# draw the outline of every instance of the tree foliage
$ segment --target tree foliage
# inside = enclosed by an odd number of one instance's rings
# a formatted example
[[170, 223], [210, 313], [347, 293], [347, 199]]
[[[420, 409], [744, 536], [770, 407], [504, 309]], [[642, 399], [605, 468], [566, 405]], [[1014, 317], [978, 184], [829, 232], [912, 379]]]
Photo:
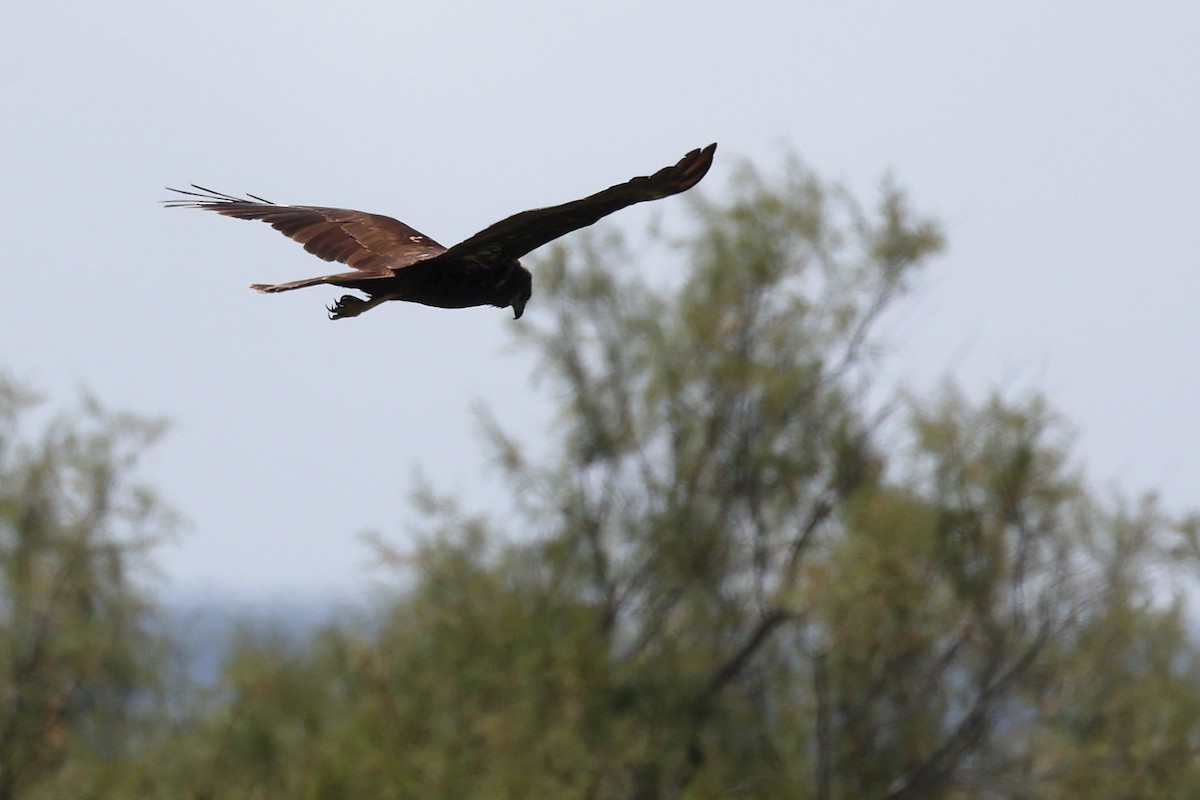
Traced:
[[519, 513], [513, 528], [425, 494], [430, 521], [426, 542], [407, 555], [380, 549], [416, 582], [364, 625], [334, 626], [302, 652], [249, 643], [231, 663], [225, 682], [235, 695], [219, 725], [221, 794], [248, 797], [266, 785], [284, 796], [673, 798], [744, 796], [764, 798], [1182, 796], [1196, 783], [1200, 676], [1181, 610], [1146, 582], [1168, 560], [1175, 530], [1150, 499], [1134, 511], [1096, 498], [1071, 460], [1069, 431], [1041, 399], [973, 401], [951, 388], [933, 399], [880, 400], [874, 330], [942, 240], [936, 225], [913, 214], [903, 194], [889, 185], [870, 211], [793, 163], [779, 179], [744, 170], [729, 201], [696, 203], [693, 231], [678, 242], [677, 278], [655, 283], [618, 235], [581, 237], [537, 265], [546, 316], [520, 329], [561, 409], [548, 455], [535, 457], [488, 417], [486, 433]]
[[1150, 496], [1134, 502], [1093, 492], [1071, 453], [1071, 430], [1040, 397], [972, 399], [950, 386], [932, 398], [891, 396], [878, 384], [877, 329], [943, 242], [936, 224], [913, 213], [904, 194], [888, 184], [869, 210], [794, 162], [770, 180], [746, 167], [724, 202], [698, 200], [674, 257], [653, 268], [614, 234], [577, 237], [536, 266], [543, 310], [519, 328], [561, 410], [548, 448], [529, 448], [485, 416], [486, 438], [511, 492], [514, 514], [479, 516], [427, 490], [417, 493], [428, 523], [414, 548], [376, 547], [405, 580], [376, 607], [305, 637], [252, 633], [237, 640], [209, 702], [195, 708], [188, 725], [165, 728], [114, 758], [106, 796], [229, 798], [835, 798], [1189, 798], [1200, 781], [1200, 663], [1181, 591], [1200, 564], [1200, 522], [1171, 519]]
[[8, 380], [0, 379], [0, 798], [25, 797], [34, 786], [47, 787], [78, 776], [86, 763], [125, 754], [138, 737], [138, 709], [152, 703], [166, 641], [154, 631], [151, 602], [136, 577], [143, 548], [169, 524], [169, 516], [148, 490], [131, 482], [130, 471], [140, 453], [161, 431], [161, 423], [106, 412], [89, 399], [77, 415], [51, 420], [39, 437], [28, 432], [38, 402], [34, 396]]

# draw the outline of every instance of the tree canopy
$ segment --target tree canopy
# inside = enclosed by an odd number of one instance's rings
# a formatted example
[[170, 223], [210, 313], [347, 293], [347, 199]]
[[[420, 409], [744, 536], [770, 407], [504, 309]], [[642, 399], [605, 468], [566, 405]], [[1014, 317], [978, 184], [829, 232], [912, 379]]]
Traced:
[[[1181, 589], [1196, 580], [1200, 522], [1170, 517], [1151, 496], [1132, 500], [1092, 490], [1071, 450], [1071, 430], [1042, 397], [974, 399], [949, 385], [934, 397], [905, 396], [879, 384], [878, 322], [899, 307], [919, 271], [942, 248], [942, 232], [890, 184], [870, 208], [793, 162], [770, 178], [746, 167], [726, 199], [694, 201], [690, 225], [669, 256], [647, 264], [616, 233], [580, 236], [537, 263], [543, 311], [522, 322], [520, 345], [536, 354], [543, 384], [561, 405], [547, 452], [533, 455], [495, 419], [485, 415], [486, 441], [513, 495], [516, 513], [494, 518], [425, 489], [415, 499], [428, 516], [423, 538], [413, 546], [377, 545], [380, 558], [409, 580], [378, 606], [307, 636], [245, 635], [233, 646], [213, 694], [187, 715], [110, 751], [89, 740], [87, 715], [65, 713], [71, 693], [49, 682], [5, 708], [30, 709], [21, 747], [54, 756], [0, 762], [0, 776], [20, 776], [34, 796], [53, 796], [69, 775], [102, 786], [106, 797], [795, 798], [1189, 797], [1200, 783], [1200, 665]], [[84, 614], [73, 599], [49, 599], [63, 625], [48, 636], [89, 687], [87, 713], [129, 708], [129, 688], [154, 684], [133, 666], [139, 628], [121, 624], [102, 609], [135, 608], [122, 570], [107, 568], [93, 544], [71, 592], [92, 591]], [[20, 545], [31, 537], [25, 500], [4, 500], [4, 646], [29, 639]], [[5, 486], [23, 486], [40, 474], [73, 475], [70, 457], [42, 468], [36, 458], [2, 462]], [[115, 487], [123, 464], [95, 447], [82, 450], [88, 471]], [[7, 654], [0, 679], [11, 685], [29, 671]], [[50, 495], [47, 508], [76, 508], [77, 500]], [[79, 530], [79, 521], [55, 517], [54, 530]], [[87, 643], [99, 627], [108, 651]]]

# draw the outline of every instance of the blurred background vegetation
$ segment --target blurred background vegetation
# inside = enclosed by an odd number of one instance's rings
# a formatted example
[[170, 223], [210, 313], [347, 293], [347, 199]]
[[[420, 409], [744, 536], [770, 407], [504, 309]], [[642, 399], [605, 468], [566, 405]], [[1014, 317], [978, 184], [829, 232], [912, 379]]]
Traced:
[[372, 544], [397, 587], [373, 606], [307, 631], [243, 628], [225, 644], [218, 674], [199, 682], [187, 656], [189, 630], [173, 624], [153, 590], [153, 543], [176, 528], [173, 516], [138, 478], [137, 459], [162, 431], [162, 423], [109, 412], [89, 398], [76, 410], [51, 418], [25, 386], [0, 382], [0, 798], [1153, 798], [1194, 797], [1200, 782], [1200, 664], [1187, 601], [1200, 567], [1200, 521], [1169, 516], [1152, 498], [1092, 489], [1070, 451], [1071, 429], [1041, 397], [970, 399], [950, 385], [934, 397], [902, 396], [881, 385], [879, 321], [898, 309], [917, 274], [944, 244], [937, 224], [914, 213], [893, 185], [866, 206], [792, 162], [765, 178], [747, 166], [724, 201], [692, 197], [691, 227], [636, 251], [609, 227], [553, 248], [536, 264], [538, 310], [519, 326], [519, 346], [538, 354], [541, 378], [561, 407], [551, 437], [529, 449], [484, 412], [485, 443], [511, 491], [511, 507], [481, 514], [426, 487], [413, 493], [428, 522], [414, 542]]

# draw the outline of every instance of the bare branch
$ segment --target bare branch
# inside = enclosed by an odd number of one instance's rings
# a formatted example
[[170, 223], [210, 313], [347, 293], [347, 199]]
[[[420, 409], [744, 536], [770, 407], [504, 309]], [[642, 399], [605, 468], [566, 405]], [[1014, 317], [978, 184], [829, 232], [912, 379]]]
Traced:
[[740, 675], [756, 652], [768, 641], [774, 631], [785, 622], [794, 618], [793, 614], [777, 606], [761, 617], [758, 623], [742, 645], [728, 660], [714, 671], [705, 685], [693, 702], [692, 713], [692, 728], [687, 751], [687, 761], [689, 768], [681, 780], [681, 786], [688, 784], [705, 759], [700, 741], [701, 732], [716, 698], [726, 686]]
[[[937, 749], [923, 761], [893, 782], [884, 796], [884, 800], [903, 800], [910, 798], [929, 796], [952, 775], [966, 754], [975, 747], [993, 721], [991, 712], [994, 705], [1028, 669], [1050, 639], [1050, 627], [1046, 626], [1020, 657], [1013, 662], [995, 680], [989, 680], [990, 676], [985, 676], [986, 685], [980, 692], [971, 709]], [[995, 673], [994, 667], [988, 673]]]

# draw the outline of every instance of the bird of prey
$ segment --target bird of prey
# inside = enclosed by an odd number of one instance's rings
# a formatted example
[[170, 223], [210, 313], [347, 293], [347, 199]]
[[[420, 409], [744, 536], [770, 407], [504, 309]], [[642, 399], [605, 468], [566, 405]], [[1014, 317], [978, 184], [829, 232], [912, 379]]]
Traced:
[[513, 309], [515, 318], [520, 318], [531, 295], [532, 276], [518, 261], [522, 256], [570, 232], [593, 224], [602, 218], [632, 204], [660, 199], [685, 191], [698, 183], [710, 169], [717, 144], [689, 152], [677, 163], [648, 176], [637, 177], [584, 198], [556, 206], [528, 210], [499, 221], [448, 249], [395, 218], [353, 210], [303, 205], [278, 205], [251, 194], [242, 199], [192, 184], [193, 191], [167, 188], [190, 198], [164, 201], [168, 207], [200, 208], [233, 218], [262, 221], [304, 246], [306, 250], [324, 260], [344, 263], [354, 270], [279, 284], [251, 284], [259, 292], [273, 293], [325, 284], [361, 291], [368, 299], [346, 294], [327, 308], [331, 320], [357, 316], [386, 301], [397, 300], [445, 308], [459, 308], [487, 305]]

